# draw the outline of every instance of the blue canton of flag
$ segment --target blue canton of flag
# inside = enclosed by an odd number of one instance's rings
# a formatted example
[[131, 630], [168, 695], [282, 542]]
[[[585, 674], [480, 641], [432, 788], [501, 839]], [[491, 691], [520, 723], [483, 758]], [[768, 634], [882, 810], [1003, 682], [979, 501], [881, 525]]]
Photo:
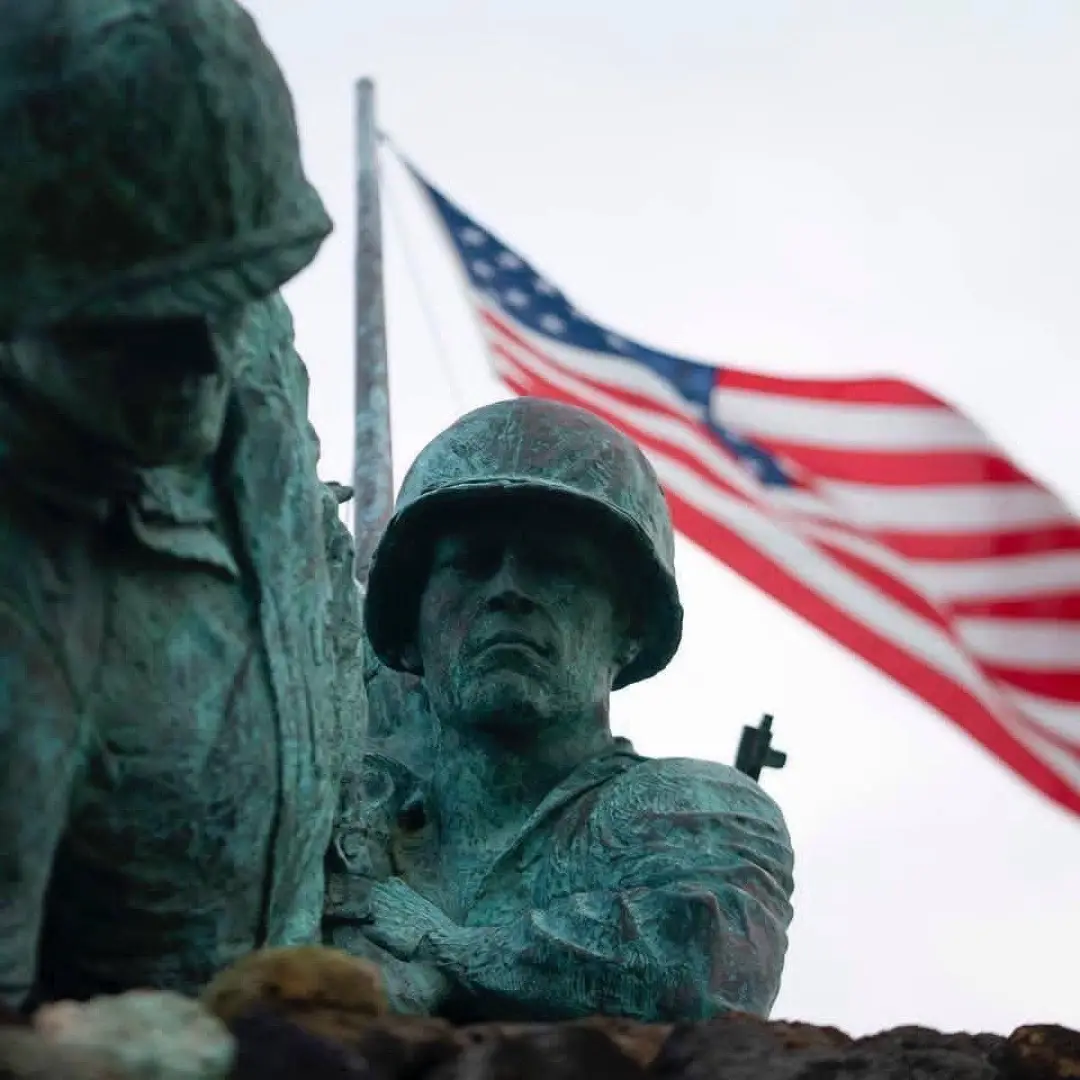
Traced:
[[798, 483], [792, 473], [785, 469], [774, 454], [716, 422], [711, 400], [722, 381], [723, 369], [653, 350], [602, 327], [577, 311], [563, 293], [496, 237], [473, 220], [408, 165], [413, 176], [433, 204], [464, 269], [471, 287], [503, 312], [510, 320], [562, 345], [640, 363], [667, 382], [694, 411], [716, 440], [764, 485], [789, 487]]

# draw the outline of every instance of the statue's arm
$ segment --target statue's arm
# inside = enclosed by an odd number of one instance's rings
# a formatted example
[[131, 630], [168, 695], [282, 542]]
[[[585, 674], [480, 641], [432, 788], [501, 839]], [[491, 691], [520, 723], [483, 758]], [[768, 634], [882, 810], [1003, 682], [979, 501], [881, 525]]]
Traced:
[[[391, 832], [401, 803], [415, 789], [416, 777], [403, 763], [376, 751], [363, 756], [360, 771], [348, 774], [342, 790], [342, 804], [326, 865], [327, 893], [323, 919], [323, 943], [379, 965], [390, 1007], [398, 1014], [435, 1015], [450, 989], [450, 981], [431, 964], [397, 958], [368, 937], [370, 891], [377, 882], [386, 880], [393, 871]], [[391, 699], [377, 694], [372, 702], [375, 708]]]
[[[380, 968], [385, 992], [392, 1010], [398, 1014], [428, 1016], [436, 1013], [451, 989], [450, 979], [432, 964], [416, 960], [402, 959], [383, 949], [368, 937], [368, 898], [373, 885], [381, 876], [374, 866], [350, 866], [342, 856], [341, 843], [351, 808], [344, 806], [335, 831], [335, 841], [326, 861], [327, 893], [322, 926], [324, 944], [344, 951], [355, 957], [373, 962]], [[367, 855], [362, 854], [359, 861], [367, 863]]]
[[479, 928], [437, 927], [418, 949], [478, 1000], [478, 1011], [501, 1016], [543, 1019], [571, 1018], [601, 1012], [651, 1021], [690, 1021], [736, 1010], [767, 1016], [778, 993], [790, 924], [793, 859], [789, 837], [780, 810], [757, 785], [726, 767], [702, 762], [652, 761], [621, 778], [590, 816], [588, 854], [610, 879], [610, 887], [568, 895], [514, 917], [509, 911], [503, 925]]
[[34, 986], [43, 908], [55, 853], [66, 826], [74, 779], [85, 749], [83, 720], [58, 650], [18, 605], [0, 599], [0, 1001], [20, 1008]]
[[370, 961], [379, 967], [385, 993], [392, 1011], [400, 1015], [431, 1016], [436, 1014], [450, 991], [450, 980], [431, 963], [401, 960], [372, 942], [358, 923], [343, 920], [330, 925], [324, 924], [324, 940], [327, 945], [343, 950], [353, 956]]

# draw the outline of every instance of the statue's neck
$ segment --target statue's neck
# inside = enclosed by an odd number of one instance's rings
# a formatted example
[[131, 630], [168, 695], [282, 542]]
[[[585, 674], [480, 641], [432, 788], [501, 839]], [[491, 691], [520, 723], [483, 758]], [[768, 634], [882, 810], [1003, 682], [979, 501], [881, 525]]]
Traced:
[[613, 742], [605, 714], [600, 722], [594, 714], [581, 723], [552, 725], [542, 733], [529, 729], [507, 732], [457, 725], [440, 724], [432, 785], [443, 835], [469, 835], [515, 827], [523, 823], [547, 795], [579, 766], [606, 750]]

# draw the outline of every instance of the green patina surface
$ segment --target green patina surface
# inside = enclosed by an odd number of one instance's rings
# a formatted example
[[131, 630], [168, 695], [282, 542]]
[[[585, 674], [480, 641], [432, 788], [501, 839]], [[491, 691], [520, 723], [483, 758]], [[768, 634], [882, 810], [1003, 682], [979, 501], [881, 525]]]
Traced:
[[649, 1020], [690, 1020], [737, 1009], [767, 1015], [778, 992], [791, 913], [793, 852], [781, 812], [757, 784], [725, 765], [684, 759], [648, 760], [611, 734], [608, 719], [610, 689], [648, 676], [668, 661], [678, 643], [680, 616], [673, 582], [671, 524], [652, 470], [622, 436], [592, 417], [533, 399], [488, 407], [463, 419], [422, 453], [402, 489], [398, 509], [374, 561], [366, 611], [370, 639], [388, 666], [374, 668], [369, 686], [373, 742], [352, 814], [341, 819], [330, 880], [329, 940], [360, 954], [389, 960], [390, 985], [400, 1007], [463, 1019], [559, 1019], [603, 1012]]
[[39, 0], [0, 7], [0, 290], [0, 968], [0, 995], [14, 1003], [148, 986], [195, 991], [222, 966], [259, 944], [317, 941], [323, 902], [323, 865], [349, 754], [361, 751], [366, 723], [361, 632], [350, 539], [338, 520], [336, 498], [316, 477], [318, 445], [307, 419], [307, 376], [294, 348], [291, 318], [276, 290], [311, 260], [332, 226], [319, 198], [303, 176], [290, 94], [248, 15], [230, 0]]
[[224, 441], [210, 468], [132, 470], [123, 489], [105, 487], [77, 445], [40, 440], [44, 427], [6, 401], [0, 415], [4, 482], [0, 491], [0, 833], [0, 991], [17, 1002], [35, 985], [49, 998], [145, 985], [194, 991], [220, 968], [259, 944], [315, 941], [322, 907], [323, 862], [347, 757], [362, 747], [366, 717], [351, 541], [338, 520], [336, 499], [315, 477], [316, 446], [307, 427], [303, 372], [292, 346], [290, 318], [278, 299], [250, 309], [244, 348], [251, 350], [232, 391]]
[[649, 1019], [691, 1019], [737, 1008], [765, 1014], [777, 994], [790, 916], [792, 853], [781, 813], [755, 784], [721, 764], [642, 758], [609, 731], [610, 692], [660, 672], [677, 649], [681, 629], [670, 520], [653, 472], [633, 445], [589, 415], [534, 401], [499, 405], [464, 418], [419, 458], [376, 555], [366, 605], [367, 689], [377, 707], [378, 749], [364, 758], [367, 712], [360, 600], [334, 492], [317, 479], [318, 444], [307, 420], [307, 380], [279, 288], [313, 259], [331, 224], [302, 170], [290, 94], [248, 15], [229, 0], [0, 0], [0, 587], [0, 996], [15, 1003], [148, 986], [194, 992], [217, 970], [256, 946], [327, 939], [382, 962], [399, 1008], [463, 1018], [566, 1018], [600, 1011]]

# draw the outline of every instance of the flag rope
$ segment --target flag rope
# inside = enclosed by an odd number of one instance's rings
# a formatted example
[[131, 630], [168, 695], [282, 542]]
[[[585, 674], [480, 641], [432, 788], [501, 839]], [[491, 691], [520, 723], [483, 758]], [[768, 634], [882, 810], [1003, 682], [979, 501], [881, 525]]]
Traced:
[[[458, 412], [466, 412], [465, 396], [450, 360], [450, 352], [440, 328], [412, 251], [407, 230], [394, 193], [387, 181], [386, 172], [381, 160], [377, 160], [377, 165], [380, 187], [385, 199], [393, 229], [397, 236], [407, 271], [437, 354], [442, 372]], [[379, 143], [393, 153], [393, 145], [385, 133], [379, 132]]]

